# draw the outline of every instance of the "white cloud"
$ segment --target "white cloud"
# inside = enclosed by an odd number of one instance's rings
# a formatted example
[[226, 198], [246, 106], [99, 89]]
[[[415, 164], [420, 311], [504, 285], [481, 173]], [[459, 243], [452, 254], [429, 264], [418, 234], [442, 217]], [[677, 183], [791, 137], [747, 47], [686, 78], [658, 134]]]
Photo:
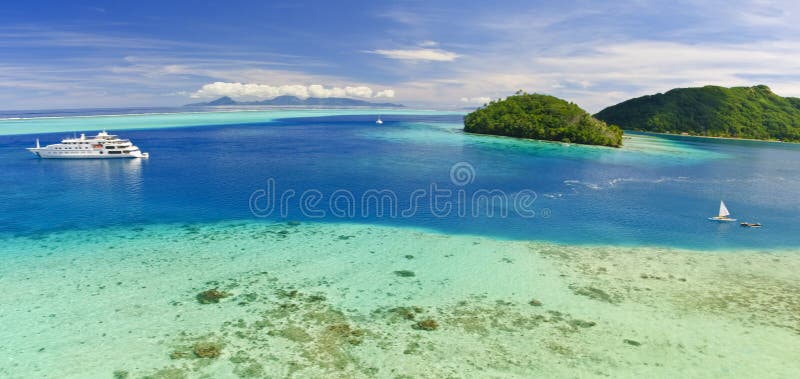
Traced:
[[369, 98], [373, 97], [373, 91], [370, 87], [364, 86], [356, 86], [336, 87], [326, 88], [321, 85], [310, 85], [308, 88], [309, 97], [325, 98], [332, 97], [354, 97]]
[[347, 86], [349, 87], [345, 87], [345, 92], [350, 96], [357, 97], [368, 98], [372, 97], [373, 92], [371, 88], [364, 86], [353, 87]]
[[459, 100], [463, 103], [476, 104], [485, 104], [491, 101], [491, 98], [487, 97], [463, 97]]
[[448, 51], [440, 49], [432, 49], [423, 48], [419, 49], [374, 50], [370, 52], [381, 55], [387, 58], [399, 60], [422, 61], [445, 61], [449, 62], [461, 57], [458, 54]]
[[244, 83], [215, 82], [203, 85], [200, 89], [191, 95], [192, 98], [212, 98], [224, 96], [229, 96], [238, 99], [247, 100], [268, 99], [283, 95], [289, 95], [304, 98], [309, 97], [308, 91], [308, 87], [300, 85], [292, 85], [274, 86], [249, 83]]
[[384, 97], [394, 97], [394, 90], [388, 90], [379, 91], [373, 96], [374, 91], [370, 87], [364, 86], [326, 87], [316, 84], [307, 86], [303, 85], [286, 85], [274, 86], [265, 84], [247, 83], [216, 82], [203, 85], [199, 90], [191, 94], [191, 98], [214, 98], [226, 96], [239, 100], [264, 100], [286, 95], [304, 99], [310, 97], [320, 98], [341, 97], [357, 97], [361, 98]]
[[[800, 96], [800, 23], [796, 22], [800, 12], [800, 3], [781, 0], [708, 1], [683, 3], [684, 7], [676, 8], [639, 0], [610, 4], [587, 4], [579, 9], [543, 6], [514, 9], [493, 6], [458, 18], [452, 9], [416, 11], [420, 8], [406, 6], [390, 15], [393, 22], [407, 21], [402, 28], [393, 29], [393, 41], [414, 41], [401, 49], [417, 50], [446, 48], [461, 55], [443, 69], [429, 65], [383, 65], [379, 67], [393, 79], [392, 87], [403, 95], [399, 99], [406, 105], [465, 106], [470, 103], [459, 101], [464, 96], [468, 102], [478, 96], [504, 97], [521, 88], [529, 92], [547, 93], [572, 101], [592, 112], [633, 97], [665, 91], [677, 87], [700, 86], [708, 84], [731, 86], [766, 84], [781, 96]], [[432, 34], [444, 19], [456, 28], [468, 26], [471, 35]], [[613, 22], [621, 17], [631, 17], [642, 22], [632, 26]], [[426, 37], [441, 42], [441, 46], [425, 43]], [[675, 21], [662, 25], [651, 21], [665, 19]], [[401, 57], [389, 56], [390, 49], [382, 55], [396, 59]]]
[[[673, 88], [709, 85], [736, 86], [768, 85], [778, 94], [784, 96], [800, 96], [800, 54], [800, 43], [793, 41], [763, 41], [759, 43], [688, 43], [645, 40], [634, 40], [595, 46], [588, 44], [574, 44], [565, 50], [555, 49], [545, 53], [520, 51], [513, 53], [503, 49], [470, 54], [455, 63], [445, 72], [431, 74], [422, 67], [402, 67], [403, 72], [413, 75], [414, 80], [393, 84], [395, 89], [403, 93], [403, 103], [414, 106], [414, 102], [448, 105], [463, 104], [481, 104], [485, 101], [475, 94], [487, 95], [493, 98], [509, 96], [519, 89], [531, 92], [551, 94], [576, 103], [588, 111], [594, 112], [629, 98], [666, 91]], [[516, 59], [507, 59], [511, 54], [515, 54]]]
[[378, 98], [394, 98], [395, 96], [395, 91], [390, 89], [386, 89], [388, 90], [383, 90], [376, 93], [375, 97]]
[[[519, 89], [550, 94], [573, 101], [591, 112], [629, 98], [679, 87], [713, 84], [725, 86], [767, 84], [779, 95], [800, 96], [800, 11], [800, 2], [777, 0], [709, 1], [689, 3], [675, 9], [635, 0], [616, 4], [587, 4], [579, 9], [540, 6], [510, 10], [506, 7], [489, 7], [477, 12], [450, 8], [434, 9], [403, 5], [381, 14], [384, 30], [376, 33], [374, 41], [402, 41], [407, 44], [366, 52], [397, 61], [365, 62], [334, 68], [342, 62], [329, 62], [320, 57], [280, 54], [266, 45], [239, 49], [208, 44], [190, 44], [183, 41], [157, 41], [134, 35], [84, 33], [75, 29], [56, 30], [41, 26], [0, 26], [0, 47], [49, 48], [73, 49], [75, 54], [58, 59], [22, 58], [0, 61], [0, 98], [6, 106], [18, 108], [49, 107], [169, 105], [185, 102], [186, 96], [210, 98], [223, 95], [241, 98], [260, 99], [287, 94], [302, 96], [394, 98], [410, 106], [465, 106], [508, 95]], [[632, 25], [613, 21], [621, 18], [641, 20]], [[175, 93], [171, 99], [153, 98], [153, 94]], [[102, 53], [85, 56], [86, 46]], [[369, 82], [365, 78], [380, 78], [381, 85]], [[283, 83], [296, 85], [272, 86], [258, 83]], [[675, 21], [665, 24], [650, 22], [665, 19]], [[459, 28], [470, 33], [448, 33]], [[449, 25], [446, 33], [441, 32], [440, 25]], [[446, 68], [434, 63], [446, 62]]]

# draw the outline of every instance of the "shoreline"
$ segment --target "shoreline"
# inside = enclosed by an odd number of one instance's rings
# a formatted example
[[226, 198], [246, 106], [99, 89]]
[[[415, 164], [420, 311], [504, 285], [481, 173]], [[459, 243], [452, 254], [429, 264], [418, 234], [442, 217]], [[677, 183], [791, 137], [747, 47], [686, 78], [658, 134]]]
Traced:
[[712, 139], [721, 140], [744, 141], [756, 142], [775, 143], [780, 143], [798, 145], [800, 142], [787, 141], [773, 140], [767, 140], [747, 138], [727, 137], [706, 136], [694, 135], [685, 135], [668, 133], [660, 132], [655, 132], [632, 130], [624, 130], [633, 134], [651, 135], [658, 136], [670, 136], [686, 138], [691, 138]]
[[624, 144], [617, 146], [598, 145], [578, 143], [572, 142], [567, 142], [552, 140], [539, 139], [520, 137], [509, 136], [497, 134], [488, 134], [473, 132], [468, 132], [462, 129], [463, 134], [468, 136], [491, 137], [507, 139], [525, 142], [538, 142], [554, 144], [560, 145], [565, 147], [569, 147], [574, 145], [581, 147], [599, 148], [616, 149], [620, 149], [624, 148]]

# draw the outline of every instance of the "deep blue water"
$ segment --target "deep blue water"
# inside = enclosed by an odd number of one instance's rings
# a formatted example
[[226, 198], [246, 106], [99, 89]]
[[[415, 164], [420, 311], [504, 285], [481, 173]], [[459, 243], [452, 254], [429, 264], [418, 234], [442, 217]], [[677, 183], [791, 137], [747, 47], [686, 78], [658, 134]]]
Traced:
[[[447, 217], [436, 217], [428, 205], [429, 197], [422, 198], [413, 217], [377, 217], [372, 207], [364, 218], [362, 204], [357, 204], [356, 217], [324, 217], [313, 221], [334, 222], [360, 222], [429, 228], [448, 233], [478, 234], [502, 238], [544, 240], [568, 243], [677, 246], [703, 249], [800, 247], [800, 146], [787, 144], [678, 138], [642, 137], [627, 142], [638, 149], [613, 149], [521, 141], [495, 137], [466, 135], [459, 130], [460, 116], [392, 116], [380, 128], [374, 124], [374, 116], [349, 116], [291, 119], [261, 124], [192, 127], [118, 132], [152, 155], [149, 160], [41, 160], [24, 150], [37, 137], [50, 144], [59, 140], [63, 134], [0, 136], [0, 232], [5, 235], [32, 235], [58, 230], [89, 232], [97, 227], [154, 223], [178, 223], [259, 219], [250, 211], [249, 200], [253, 191], [265, 188], [268, 178], [274, 178], [278, 192], [295, 189], [286, 217], [274, 213], [264, 220], [310, 220], [299, 210], [297, 198], [306, 190], [317, 190], [324, 197], [316, 208], [328, 209], [328, 198], [338, 190], [349, 190], [357, 200], [368, 190], [391, 190], [397, 195], [400, 211], [410, 208], [410, 196], [416, 189], [429, 191], [433, 182], [441, 189], [464, 190], [468, 198], [478, 189], [499, 190], [510, 195], [526, 189], [536, 192], [533, 218], [524, 218], [511, 211], [508, 217], [488, 216], [483, 206], [478, 217], [458, 215], [458, 201], [449, 202], [455, 207]], [[724, 200], [736, 218], [765, 224], [762, 229], [747, 229], [735, 224], [719, 224], [706, 219], [716, 213], [720, 198]], [[475, 168], [474, 180], [462, 186], [451, 183], [450, 166], [465, 161]]]

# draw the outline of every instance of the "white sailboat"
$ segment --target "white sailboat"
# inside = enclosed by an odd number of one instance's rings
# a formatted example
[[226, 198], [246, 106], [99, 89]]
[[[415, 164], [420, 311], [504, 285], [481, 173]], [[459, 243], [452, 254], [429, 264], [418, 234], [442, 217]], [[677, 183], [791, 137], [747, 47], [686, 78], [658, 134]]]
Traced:
[[383, 124], [383, 121], [382, 121], [380, 116], [379, 116], [375, 123], [379, 125]]
[[731, 222], [736, 221], [736, 219], [730, 218], [730, 213], [727, 208], [723, 200], [720, 203], [719, 213], [718, 216], [710, 217], [709, 220], [724, 222]]

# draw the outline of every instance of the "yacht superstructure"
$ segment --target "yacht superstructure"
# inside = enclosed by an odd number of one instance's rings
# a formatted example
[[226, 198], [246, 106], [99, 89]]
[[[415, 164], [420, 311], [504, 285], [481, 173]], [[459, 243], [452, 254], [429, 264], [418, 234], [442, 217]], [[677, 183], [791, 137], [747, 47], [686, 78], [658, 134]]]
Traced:
[[141, 152], [139, 148], [131, 143], [129, 139], [121, 139], [115, 135], [109, 134], [104, 130], [95, 136], [89, 137], [82, 133], [80, 137], [63, 139], [61, 143], [48, 145], [41, 147], [37, 138], [35, 147], [27, 149], [41, 158], [56, 158], [60, 159], [77, 158], [148, 158], [150, 154]]

